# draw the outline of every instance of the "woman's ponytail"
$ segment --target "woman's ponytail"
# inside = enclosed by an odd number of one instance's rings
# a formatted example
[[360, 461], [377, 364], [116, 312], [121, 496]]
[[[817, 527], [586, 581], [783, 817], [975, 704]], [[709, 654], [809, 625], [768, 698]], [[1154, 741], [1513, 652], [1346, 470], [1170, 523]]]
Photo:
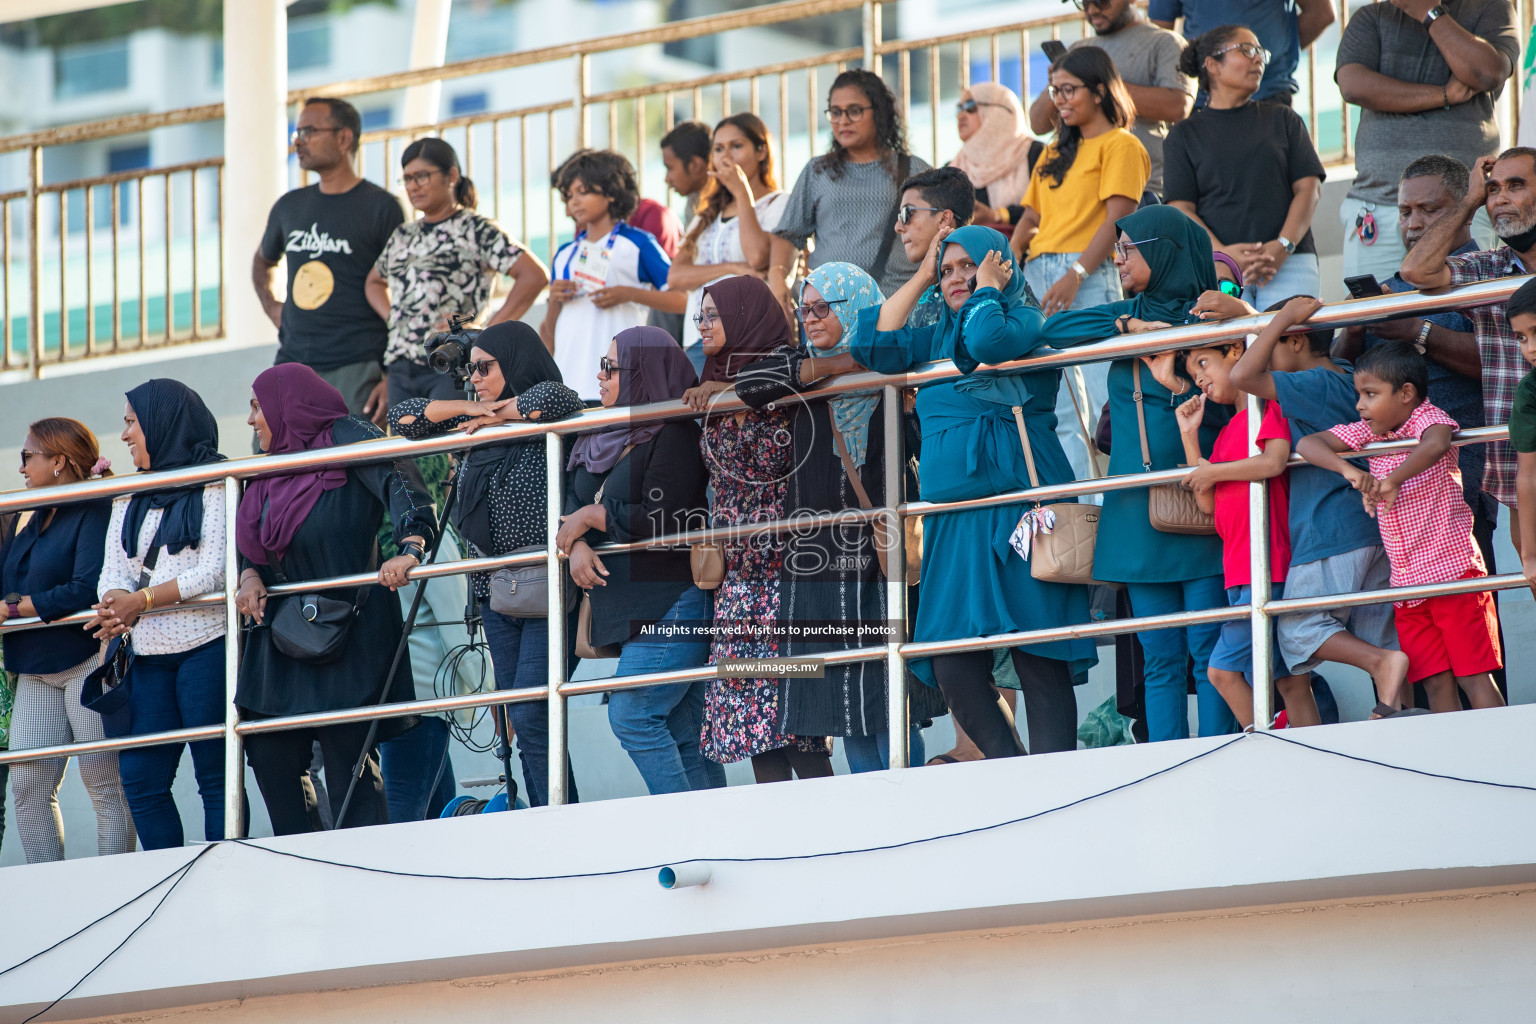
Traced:
[[478, 196], [477, 191], [471, 179], [460, 171], [460, 177], [454, 189], [455, 201], [464, 208], [475, 209], [478, 203]]

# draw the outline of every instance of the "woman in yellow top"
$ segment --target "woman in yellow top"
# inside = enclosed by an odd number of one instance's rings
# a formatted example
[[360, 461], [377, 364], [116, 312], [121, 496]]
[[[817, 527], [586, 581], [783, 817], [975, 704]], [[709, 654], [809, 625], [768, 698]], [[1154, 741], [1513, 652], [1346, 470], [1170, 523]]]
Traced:
[[[1024, 268], [1026, 281], [1048, 316], [1063, 310], [1090, 307], [1122, 299], [1120, 283], [1110, 256], [1116, 239], [1115, 221], [1135, 211], [1150, 176], [1150, 159], [1141, 142], [1127, 129], [1135, 117], [1134, 106], [1113, 62], [1104, 50], [1089, 45], [1069, 50], [1051, 66], [1048, 91], [1057, 111], [1057, 134], [1037, 161], [1023, 200], [1024, 212], [1012, 236], [1012, 246]], [[1094, 364], [1064, 373], [1066, 388], [1075, 388], [1083, 417], [1094, 417], [1107, 400], [1107, 364]], [[1064, 390], [1057, 400], [1058, 435], [1078, 478], [1088, 475], [1088, 452], [1069, 393]]]

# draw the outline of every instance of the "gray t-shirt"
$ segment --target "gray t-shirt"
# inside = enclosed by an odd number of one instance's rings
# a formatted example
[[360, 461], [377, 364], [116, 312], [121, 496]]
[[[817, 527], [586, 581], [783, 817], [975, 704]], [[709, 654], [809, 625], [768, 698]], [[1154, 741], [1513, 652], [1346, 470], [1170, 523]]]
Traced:
[[[829, 262], [847, 262], [869, 271], [877, 256], [884, 235], [892, 230], [891, 213], [898, 198], [898, 184], [882, 159], [861, 164], [846, 162], [840, 176], [834, 179], [827, 171], [825, 156], [808, 162], [797, 180], [774, 234], [802, 248], [811, 236], [817, 242], [808, 262], [812, 269]], [[876, 275], [882, 294], [889, 296], [909, 279], [915, 270], [898, 239], [891, 247], [883, 272]], [[911, 176], [930, 169], [929, 163], [914, 155], [910, 159]]]
[[[1483, 93], [1462, 104], [1410, 114], [1381, 113], [1361, 107], [1356, 138], [1356, 178], [1348, 196], [1364, 201], [1395, 205], [1401, 173], [1412, 160], [1429, 152], [1449, 155], [1472, 167], [1477, 159], [1500, 149], [1499, 131], [1494, 118], [1494, 104], [1503, 87], [1503, 82], [1491, 93]], [[1423, 24], [1389, 3], [1371, 3], [1352, 14], [1337, 51], [1336, 69], [1354, 63], [1406, 83], [1442, 86], [1451, 78], [1451, 70]], [[1456, 22], [1507, 56], [1514, 69], [1519, 67], [1520, 43], [1513, 9], [1508, 0], [1454, 0], [1444, 5]]]
[[[1093, 36], [1075, 42], [1069, 49], [1085, 46], [1095, 46], [1105, 51], [1111, 58], [1124, 81], [1135, 86], [1177, 89], [1193, 97], [1195, 93], [1195, 81], [1178, 72], [1178, 64], [1185, 42], [1174, 32], [1154, 26], [1138, 17], [1133, 23], [1111, 34]], [[1151, 172], [1147, 188], [1161, 196], [1163, 187], [1163, 144], [1169, 129], [1169, 123], [1137, 116], [1130, 130], [1146, 149], [1151, 160]]]

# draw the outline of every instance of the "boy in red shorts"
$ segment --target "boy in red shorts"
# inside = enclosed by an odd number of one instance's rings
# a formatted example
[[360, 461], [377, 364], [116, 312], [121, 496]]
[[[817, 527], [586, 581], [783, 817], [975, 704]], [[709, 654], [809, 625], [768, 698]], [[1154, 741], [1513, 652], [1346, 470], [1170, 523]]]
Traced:
[[[1298, 443], [1298, 454], [1314, 465], [1341, 473], [1361, 493], [1367, 512], [1376, 518], [1391, 565], [1391, 583], [1395, 588], [1486, 576], [1485, 564], [1472, 536], [1472, 514], [1464, 499], [1452, 439], [1458, 423], [1425, 399], [1428, 371], [1424, 357], [1406, 343], [1386, 343], [1365, 352], [1355, 364], [1356, 408], [1362, 419], [1305, 437]], [[1412, 704], [1411, 683], [1423, 681], [1433, 711], [1458, 710], [1457, 686], [1475, 709], [1504, 705], [1490, 673], [1502, 665], [1493, 595], [1485, 591], [1394, 603], [1399, 642], [1410, 663], [1406, 682], [1395, 695], [1382, 695], [1377, 715], [1391, 714]], [[1369, 456], [1369, 473], [1346, 461], [1340, 453], [1358, 451], [1369, 443], [1417, 438], [1418, 444], [1408, 452]]]

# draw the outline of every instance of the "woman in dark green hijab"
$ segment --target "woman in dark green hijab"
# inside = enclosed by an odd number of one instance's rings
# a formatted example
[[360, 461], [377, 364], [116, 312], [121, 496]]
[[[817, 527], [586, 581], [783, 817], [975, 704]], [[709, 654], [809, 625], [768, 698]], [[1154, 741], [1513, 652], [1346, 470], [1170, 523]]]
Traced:
[[[1199, 322], [1189, 311], [1203, 292], [1217, 287], [1208, 233], [1177, 208], [1152, 205], [1119, 220], [1115, 262], [1128, 300], [1051, 315], [1040, 330], [1043, 342], [1058, 348], [1166, 326]], [[1094, 563], [1095, 579], [1125, 584], [1136, 617], [1223, 606], [1222, 545], [1217, 537], [1159, 533], [1150, 526], [1146, 489], [1105, 493]], [[1174, 410], [1198, 392], [1190, 381], [1175, 375], [1173, 353], [1140, 359], [1113, 360], [1108, 379], [1112, 447], [1110, 475], [1177, 468], [1184, 456]], [[1186, 688], [1188, 658], [1193, 657], [1197, 687], [1200, 736], [1236, 732], [1236, 721], [1206, 676], [1206, 666], [1220, 629], [1217, 623], [1138, 633], [1145, 655], [1146, 716], [1150, 740], [1189, 737]], [[1207, 452], [1230, 411], [1209, 404], [1200, 442]], [[1151, 465], [1142, 463], [1136, 397], [1139, 375]]]

